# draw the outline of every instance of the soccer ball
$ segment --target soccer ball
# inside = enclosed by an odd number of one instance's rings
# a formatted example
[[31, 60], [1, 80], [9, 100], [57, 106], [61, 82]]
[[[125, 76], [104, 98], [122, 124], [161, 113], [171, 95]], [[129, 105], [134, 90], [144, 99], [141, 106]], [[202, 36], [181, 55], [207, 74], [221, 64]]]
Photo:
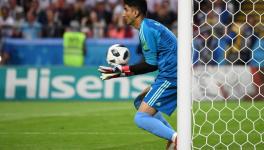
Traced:
[[128, 48], [123, 45], [119, 44], [115, 44], [111, 46], [110, 46], [107, 52], [107, 56], [106, 60], [109, 65], [117, 64], [120, 65], [127, 65], [130, 57], [130, 53], [128, 49]]

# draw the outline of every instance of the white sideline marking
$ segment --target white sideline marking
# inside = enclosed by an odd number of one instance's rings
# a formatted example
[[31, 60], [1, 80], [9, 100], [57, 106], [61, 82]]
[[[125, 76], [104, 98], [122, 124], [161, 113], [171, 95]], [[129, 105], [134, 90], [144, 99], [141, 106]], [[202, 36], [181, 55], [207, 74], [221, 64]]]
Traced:
[[0, 135], [9, 135], [13, 134], [14, 136], [14, 134], [25, 135], [144, 135], [148, 133], [134, 132], [0, 132]]

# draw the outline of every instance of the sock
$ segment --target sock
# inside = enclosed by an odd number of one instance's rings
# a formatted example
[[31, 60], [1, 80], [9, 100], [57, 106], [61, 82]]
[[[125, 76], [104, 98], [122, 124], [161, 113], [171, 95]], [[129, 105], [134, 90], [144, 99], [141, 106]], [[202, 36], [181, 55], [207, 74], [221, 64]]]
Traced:
[[153, 117], [159, 120], [165, 125], [173, 130], [172, 126], [171, 126], [163, 116], [161, 112], [157, 112]]
[[[163, 117], [161, 112], [157, 112], [153, 117], [154, 117], [159, 120], [163, 123], [168, 127], [172, 129], [173, 129], [171, 126], [164, 117]], [[134, 105], [137, 110], [138, 110], [139, 107], [142, 101], [142, 97], [138, 96], [137, 96], [134, 101]]]
[[143, 129], [155, 135], [165, 139], [171, 141], [172, 138], [175, 131], [165, 125], [164, 123], [157, 119], [147, 113], [143, 112], [137, 112], [134, 119], [135, 122], [138, 127]]
[[172, 137], [171, 141], [174, 142], [178, 142], [176, 141], [177, 135], [177, 133], [175, 132]]

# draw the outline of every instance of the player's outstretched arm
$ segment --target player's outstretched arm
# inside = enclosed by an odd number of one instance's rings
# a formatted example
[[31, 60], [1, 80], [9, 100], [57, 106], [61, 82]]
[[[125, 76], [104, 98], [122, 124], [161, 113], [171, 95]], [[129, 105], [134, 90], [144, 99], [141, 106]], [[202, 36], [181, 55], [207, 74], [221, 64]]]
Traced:
[[155, 65], [151, 65], [144, 61], [138, 64], [133, 65], [129, 67], [132, 73], [133, 71], [134, 75], [142, 74], [155, 71], [159, 68]]
[[125, 66], [119, 65], [116, 64], [111, 67], [103, 66], [99, 66], [98, 70], [101, 74], [101, 77], [99, 77], [103, 80], [107, 80], [112, 78], [123, 77], [134, 75], [147, 73], [150, 72], [156, 71], [158, 68], [157, 66], [151, 65], [145, 62], [141, 62], [141, 63], [134, 65], [130, 66], [126, 65]]

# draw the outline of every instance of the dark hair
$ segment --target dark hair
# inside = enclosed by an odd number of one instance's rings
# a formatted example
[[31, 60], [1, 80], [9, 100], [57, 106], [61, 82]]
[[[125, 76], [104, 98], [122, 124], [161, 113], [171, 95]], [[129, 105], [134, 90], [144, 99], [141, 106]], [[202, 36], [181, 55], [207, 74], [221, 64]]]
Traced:
[[131, 7], [135, 7], [138, 11], [139, 10], [140, 13], [144, 16], [146, 16], [147, 12], [147, 4], [146, 0], [124, 0], [124, 4], [125, 4]]

